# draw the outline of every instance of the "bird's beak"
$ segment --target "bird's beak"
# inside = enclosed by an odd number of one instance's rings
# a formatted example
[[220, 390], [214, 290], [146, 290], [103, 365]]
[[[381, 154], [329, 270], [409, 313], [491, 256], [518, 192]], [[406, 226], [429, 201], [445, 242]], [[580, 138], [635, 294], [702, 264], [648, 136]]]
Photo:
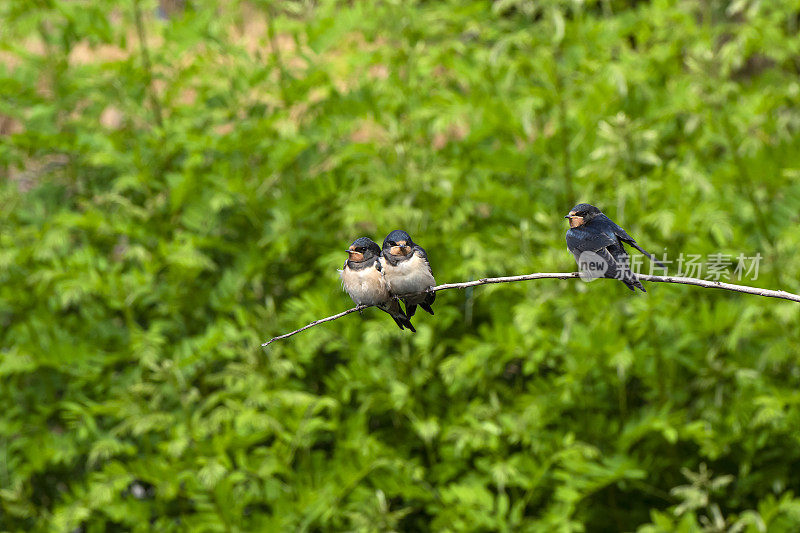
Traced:
[[344, 250], [349, 254], [353, 253], [353, 250], [348, 249]]
[[565, 215], [564, 218], [570, 218], [573, 216], [571, 215], [567, 214], [569, 215]]

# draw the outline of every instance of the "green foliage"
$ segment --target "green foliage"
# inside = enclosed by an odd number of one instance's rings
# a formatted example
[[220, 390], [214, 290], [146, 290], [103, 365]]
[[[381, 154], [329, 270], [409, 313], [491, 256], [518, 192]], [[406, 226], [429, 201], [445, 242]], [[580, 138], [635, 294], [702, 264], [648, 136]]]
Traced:
[[363, 234], [379, 240], [392, 229], [405, 228], [428, 250], [438, 282], [575, 269], [565, 247], [563, 214], [578, 200], [595, 202], [655, 253], [764, 255], [756, 285], [800, 292], [800, 107], [798, 11], [792, 1], [545, 1], [349, 2], [193, 1], [169, 19], [157, 18], [155, 2], [0, 2], [0, 377], [0, 530], [268, 531], [796, 531], [800, 526], [800, 381], [798, 307], [790, 302], [674, 285], [647, 285], [647, 295], [633, 294], [618, 282], [537, 281], [439, 293], [434, 316], [415, 316], [416, 336], [402, 331], [374, 308], [313, 329], [261, 351], [261, 341], [352, 305], [337, 281], [345, 246]]

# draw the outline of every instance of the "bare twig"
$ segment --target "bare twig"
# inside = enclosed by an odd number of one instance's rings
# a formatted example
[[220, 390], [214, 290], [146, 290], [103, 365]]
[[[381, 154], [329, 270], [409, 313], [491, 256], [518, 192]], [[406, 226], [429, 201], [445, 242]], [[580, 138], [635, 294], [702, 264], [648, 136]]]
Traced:
[[641, 280], [653, 282], [670, 283], [693, 285], [709, 288], [715, 288], [750, 294], [767, 297], [783, 299], [798, 302], [800, 302], [800, 295], [780, 290], [774, 290], [745, 286], [722, 282], [683, 277], [666, 276], [646, 275], [641, 274], [636, 276]]
[[363, 310], [371, 306], [364, 305], [360, 305], [355, 307], [331, 316], [322, 319], [316, 320], [303, 327], [288, 333], [272, 338], [267, 342], [262, 344], [262, 346], [266, 346], [275, 341], [290, 337], [300, 332], [322, 323], [332, 321], [354, 312]]
[[[800, 303], [800, 295], [784, 291], [765, 289], [722, 282], [683, 277], [650, 275], [641, 274], [636, 276], [641, 280], [651, 282], [670, 283], [692, 285], [708, 288], [715, 288], [767, 297], [789, 300]], [[461, 289], [481, 285], [543, 279], [566, 279], [579, 278], [581, 273], [575, 272], [568, 273], [536, 273], [524, 275], [489, 278], [483, 278], [467, 282], [443, 284], [432, 288], [426, 292], [433, 292], [451, 289]], [[354, 312], [363, 310], [371, 306], [361, 305], [337, 314], [313, 322], [303, 327], [288, 333], [272, 338], [261, 346], [266, 346], [275, 341], [290, 337], [300, 332], [319, 324], [337, 319]]]

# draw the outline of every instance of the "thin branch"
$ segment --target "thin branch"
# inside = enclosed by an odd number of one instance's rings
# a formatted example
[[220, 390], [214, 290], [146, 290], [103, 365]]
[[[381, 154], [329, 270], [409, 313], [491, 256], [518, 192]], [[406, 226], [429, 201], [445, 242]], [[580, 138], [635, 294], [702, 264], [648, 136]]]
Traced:
[[[784, 291], [765, 289], [722, 282], [706, 280], [695, 278], [668, 276], [648, 275], [641, 274], [636, 276], [641, 280], [652, 282], [693, 285], [708, 288], [715, 288], [767, 297], [789, 300], [800, 303], [800, 295]], [[433, 292], [451, 289], [461, 289], [481, 285], [543, 279], [571, 279], [580, 277], [580, 272], [571, 272], [569, 273], [536, 273], [524, 275], [489, 278], [483, 278], [467, 282], [443, 284], [434, 287], [425, 292]], [[290, 337], [300, 332], [322, 323], [332, 321], [354, 312], [363, 310], [372, 306], [360, 305], [337, 314], [314, 321], [303, 327], [288, 333], [272, 338], [260, 346], [266, 346], [275, 341]]]
[[800, 302], [800, 295], [785, 291], [765, 289], [722, 282], [683, 277], [646, 275], [641, 274], [636, 276], [641, 280], [653, 282], [670, 283], [693, 285], [709, 288], [715, 288], [750, 294], [767, 297], [783, 299], [798, 302]]
[[361, 311], [371, 306], [361, 305], [355, 307], [331, 316], [322, 319], [316, 320], [303, 327], [288, 333], [275, 337], [260, 346], [266, 346], [275, 341], [290, 337], [296, 334], [319, 324], [335, 320], [342, 317], [357, 311]]
[[522, 281], [541, 279], [565, 279], [576, 278], [581, 275], [577, 272], [570, 273], [536, 273], [524, 275], [489, 278], [483, 278], [467, 282], [444, 284], [432, 288], [427, 292], [435, 292], [440, 290], [457, 289], [461, 289], [481, 285]]

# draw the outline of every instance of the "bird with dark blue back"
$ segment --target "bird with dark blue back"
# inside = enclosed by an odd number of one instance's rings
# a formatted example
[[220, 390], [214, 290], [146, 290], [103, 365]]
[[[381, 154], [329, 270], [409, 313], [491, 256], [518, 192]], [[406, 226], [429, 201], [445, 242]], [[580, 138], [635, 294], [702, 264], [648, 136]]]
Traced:
[[390, 293], [394, 296], [401, 297], [405, 304], [407, 317], [414, 317], [417, 305], [432, 315], [434, 315], [431, 305], [435, 302], [435, 292], [426, 292], [436, 284], [433, 276], [426, 251], [414, 242], [409, 234], [402, 230], [394, 230], [386, 236], [383, 243], [381, 260], [385, 279]]
[[589, 273], [599, 277], [618, 279], [634, 292], [636, 288], [646, 292], [641, 283], [630, 269], [630, 257], [624, 247], [623, 243], [634, 247], [662, 268], [667, 268], [638, 245], [634, 239], [622, 228], [610, 219], [595, 206], [585, 203], [580, 203], [573, 207], [565, 217], [569, 220], [570, 227], [566, 233], [567, 249], [572, 253], [582, 272], [587, 272], [587, 265], [591, 268]]

